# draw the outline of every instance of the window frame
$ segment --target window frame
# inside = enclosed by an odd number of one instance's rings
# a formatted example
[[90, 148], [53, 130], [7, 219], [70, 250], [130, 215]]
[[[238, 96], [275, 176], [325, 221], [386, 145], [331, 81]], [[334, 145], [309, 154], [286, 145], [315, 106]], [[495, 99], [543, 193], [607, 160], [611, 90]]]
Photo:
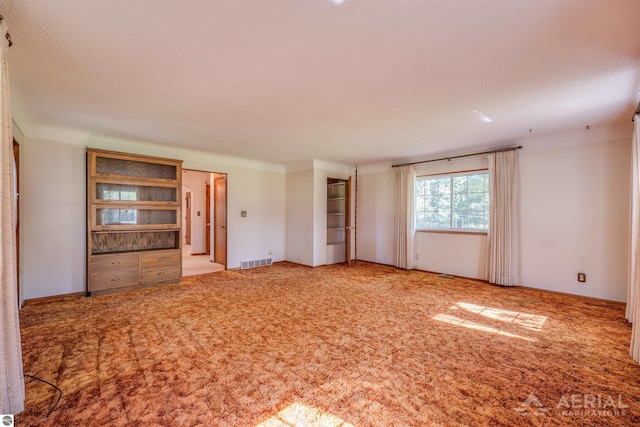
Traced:
[[[489, 231], [489, 221], [487, 221], [487, 229], [481, 229], [449, 228], [419, 228], [417, 224], [417, 211], [415, 206], [417, 197], [414, 189], [414, 224], [416, 232], [438, 233], [451, 234], [478, 235], [487, 235]], [[487, 175], [487, 180], [489, 177], [489, 172], [488, 168], [480, 168], [478, 169], [467, 170], [452, 172], [447, 172], [431, 174], [425, 174], [416, 176], [416, 181], [423, 178], [448, 177], [450, 178], [451, 186], [453, 186], [453, 177], [458, 176], [483, 175]], [[454, 194], [452, 189], [450, 205], [451, 206], [450, 215], [450, 228], [453, 220], [453, 200]], [[489, 188], [487, 188], [487, 196], [489, 193]]]

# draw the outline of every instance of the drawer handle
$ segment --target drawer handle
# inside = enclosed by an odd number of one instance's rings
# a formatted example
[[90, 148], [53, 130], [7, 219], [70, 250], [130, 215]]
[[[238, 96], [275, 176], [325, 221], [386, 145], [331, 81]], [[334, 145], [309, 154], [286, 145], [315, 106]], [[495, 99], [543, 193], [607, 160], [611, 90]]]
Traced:
[[117, 265], [121, 264], [121, 262], [112, 262], [111, 265]]
[[158, 275], [164, 275], [167, 273], [165, 272], [159, 272]]
[[118, 277], [119, 278], [112, 278], [111, 281], [119, 281], [122, 279]]

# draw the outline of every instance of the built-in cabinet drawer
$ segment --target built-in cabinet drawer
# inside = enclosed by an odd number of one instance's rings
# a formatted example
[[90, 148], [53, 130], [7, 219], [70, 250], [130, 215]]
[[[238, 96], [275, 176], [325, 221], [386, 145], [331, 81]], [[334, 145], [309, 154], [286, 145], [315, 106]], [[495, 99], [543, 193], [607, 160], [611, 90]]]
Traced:
[[100, 291], [110, 289], [114, 289], [138, 285], [139, 281], [139, 255], [136, 253], [132, 254], [120, 254], [96, 255], [91, 257], [91, 282], [90, 292]]
[[147, 284], [179, 281], [181, 275], [180, 266], [181, 250], [168, 250], [166, 251], [156, 251], [141, 253], [141, 284]]
[[139, 253], [125, 253], [123, 254], [115, 254], [95, 255], [91, 257], [92, 272], [94, 273], [109, 272], [115, 269], [119, 270], [128, 269], [138, 269], [139, 265]]

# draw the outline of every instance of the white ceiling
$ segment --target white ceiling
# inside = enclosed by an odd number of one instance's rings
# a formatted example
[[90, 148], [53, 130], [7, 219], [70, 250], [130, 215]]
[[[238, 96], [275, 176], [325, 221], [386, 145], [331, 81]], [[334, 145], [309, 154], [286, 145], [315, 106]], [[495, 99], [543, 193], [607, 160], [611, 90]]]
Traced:
[[3, 0], [0, 12], [6, 17], [14, 44], [8, 53], [14, 118], [26, 135], [44, 126], [70, 128], [97, 135], [150, 141], [269, 161], [289, 161], [316, 158], [352, 164], [390, 160], [473, 146], [499, 145], [535, 135], [628, 123], [640, 98], [640, 0], [593, 1], [349, 0], [340, 5], [328, 0], [195, 1], [157, 0]]

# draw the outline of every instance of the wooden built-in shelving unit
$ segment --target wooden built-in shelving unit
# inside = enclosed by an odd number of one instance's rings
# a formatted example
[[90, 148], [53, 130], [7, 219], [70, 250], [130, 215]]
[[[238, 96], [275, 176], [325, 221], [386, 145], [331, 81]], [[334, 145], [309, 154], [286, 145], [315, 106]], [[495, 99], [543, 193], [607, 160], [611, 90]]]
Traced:
[[333, 179], [329, 178], [327, 184], [327, 245], [345, 243], [346, 211], [346, 180]]
[[139, 287], [178, 282], [182, 274], [181, 253], [181, 195], [182, 161], [176, 160], [93, 149], [87, 149], [87, 294], [91, 295]]

